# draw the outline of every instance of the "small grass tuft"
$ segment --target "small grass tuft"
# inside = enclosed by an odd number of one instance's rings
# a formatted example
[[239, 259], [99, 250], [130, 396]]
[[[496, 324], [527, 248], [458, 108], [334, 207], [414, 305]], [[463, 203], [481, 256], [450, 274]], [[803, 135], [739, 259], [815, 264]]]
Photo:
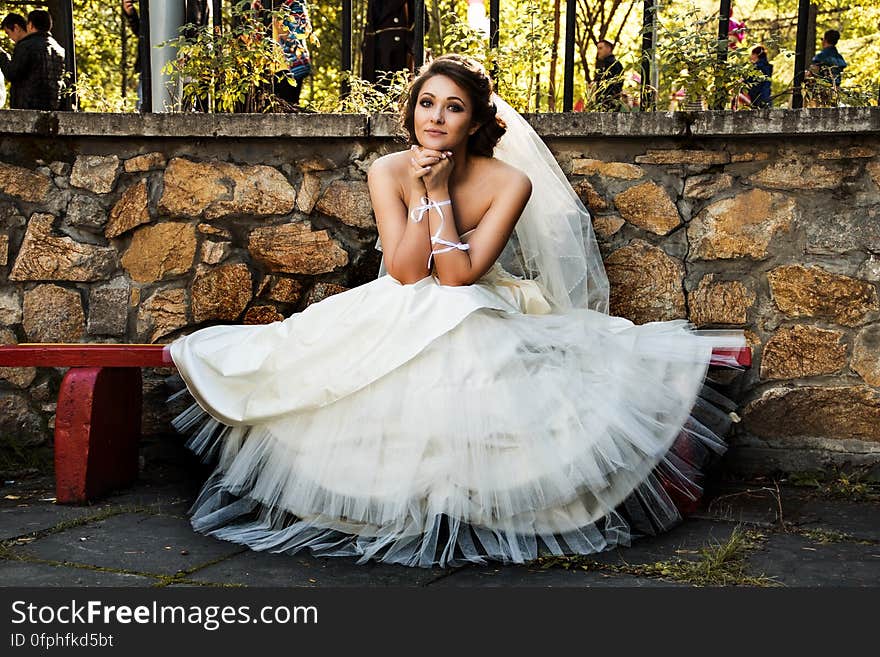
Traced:
[[648, 564], [605, 564], [581, 555], [568, 557], [541, 557], [532, 563], [543, 569], [557, 567], [561, 568], [611, 572], [645, 577], [665, 579], [697, 586], [753, 586], [760, 587], [781, 586], [774, 578], [763, 575], [752, 575], [747, 572], [747, 556], [749, 551], [759, 548], [766, 539], [765, 535], [755, 531], [744, 531], [738, 526], [724, 543], [715, 542], [698, 550], [699, 558], [695, 560], [677, 558]]
[[819, 496], [854, 501], [880, 500], [880, 483], [869, 480], [869, 469], [863, 468], [845, 471], [837, 469], [829, 473], [817, 472], [802, 472], [790, 474], [787, 478], [787, 482], [795, 486], [813, 488]]

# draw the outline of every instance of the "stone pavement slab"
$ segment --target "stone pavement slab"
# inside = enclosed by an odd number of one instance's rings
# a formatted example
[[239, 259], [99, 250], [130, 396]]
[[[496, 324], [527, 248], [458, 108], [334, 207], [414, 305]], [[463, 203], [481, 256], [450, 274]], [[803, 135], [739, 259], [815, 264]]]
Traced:
[[140, 485], [133, 489], [117, 493], [106, 498], [107, 504], [115, 506], [128, 506], [140, 508], [151, 513], [181, 517], [185, 517], [195, 498], [195, 493], [184, 489], [179, 485], [168, 484], [160, 485], [146, 484], [148, 485]]
[[42, 587], [147, 587], [154, 586], [159, 580], [149, 577], [125, 573], [106, 572], [68, 566], [16, 561], [0, 561], [0, 581], [7, 585]]
[[466, 566], [430, 583], [430, 587], [555, 587], [577, 587], [581, 588], [594, 587], [677, 587], [688, 585], [669, 581], [615, 573], [607, 573], [590, 570], [553, 568], [543, 569], [513, 564], [493, 567]]
[[814, 587], [819, 586], [880, 586], [880, 544], [863, 544], [847, 541], [823, 544], [795, 534], [775, 533], [770, 535], [763, 549], [750, 552], [748, 563], [749, 573], [770, 575], [786, 586]]
[[195, 583], [252, 586], [335, 587], [358, 586], [401, 586], [482, 587], [531, 586], [535, 587], [640, 586], [679, 586], [673, 582], [591, 571], [533, 568], [526, 565], [480, 566], [467, 566], [444, 569], [426, 569], [380, 564], [357, 565], [354, 558], [322, 558], [282, 555], [248, 551], [231, 557], [188, 575], [185, 581]]
[[873, 501], [857, 502], [842, 500], [817, 499], [809, 499], [802, 505], [794, 522], [799, 528], [818, 529], [843, 533], [856, 539], [876, 541], [880, 542], [880, 502]]
[[25, 545], [12, 548], [13, 553], [58, 562], [71, 562], [143, 573], [173, 575], [240, 552], [244, 549], [234, 544], [217, 540], [195, 533], [186, 519], [168, 516], [159, 516], [140, 513], [123, 513], [105, 519], [45, 536]]
[[61, 523], [86, 517], [93, 514], [96, 510], [86, 507], [66, 507], [48, 504], [23, 504], [13, 507], [3, 506], [0, 510], [0, 541], [28, 535], [28, 534], [47, 530]]
[[33, 479], [1, 482], [0, 491], [0, 541], [27, 535], [35, 532], [44, 531], [60, 523], [75, 520], [95, 513], [95, 508], [90, 506], [66, 506], [54, 504], [54, 483], [51, 477], [42, 477]]
[[317, 558], [305, 553], [291, 555], [252, 551], [248, 550], [199, 570], [187, 576], [187, 580], [203, 583], [234, 584], [261, 587], [281, 586], [304, 587], [333, 586], [337, 587], [362, 586], [423, 586], [444, 575], [444, 571], [437, 569], [426, 569], [375, 563], [358, 565], [354, 557], [337, 557]]
[[708, 520], [725, 520], [781, 529], [780, 517], [786, 525], [803, 528], [810, 528], [843, 533], [858, 539], [880, 541], [880, 500], [853, 500], [827, 497], [812, 488], [789, 486], [780, 486], [778, 490], [772, 485], [728, 485], [718, 486], [712, 497], [699, 512], [690, 517]]

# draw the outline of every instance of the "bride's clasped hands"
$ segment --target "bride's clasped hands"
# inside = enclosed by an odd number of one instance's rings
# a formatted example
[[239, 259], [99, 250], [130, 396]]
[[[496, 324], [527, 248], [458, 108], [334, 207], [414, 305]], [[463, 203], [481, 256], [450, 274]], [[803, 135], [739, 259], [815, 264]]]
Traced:
[[431, 198], [438, 193], [447, 192], [450, 178], [455, 165], [452, 151], [442, 151], [414, 145], [411, 149], [411, 187], [414, 193]]

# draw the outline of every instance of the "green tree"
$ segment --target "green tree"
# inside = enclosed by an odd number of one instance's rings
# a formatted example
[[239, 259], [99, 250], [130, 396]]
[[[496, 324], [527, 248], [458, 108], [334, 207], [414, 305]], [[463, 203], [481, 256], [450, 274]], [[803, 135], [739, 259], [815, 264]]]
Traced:
[[86, 111], [121, 112], [135, 110], [137, 78], [134, 72], [134, 63], [137, 53], [137, 41], [129, 30], [122, 15], [121, 2], [114, 0], [74, 0], [74, 34], [78, 75], [78, 93], [79, 109]]
[[[426, 38], [426, 53], [464, 52], [477, 56], [497, 72], [499, 91], [520, 110], [560, 109], [562, 97], [562, 59], [564, 52], [565, 3], [560, 0], [504, 0], [501, 5], [500, 46], [497, 52], [489, 52], [487, 36], [467, 26], [467, 0], [427, 0], [426, 10], [430, 23]], [[729, 54], [730, 65], [719, 71], [710, 53], [717, 30], [718, 0], [670, 0], [661, 8], [657, 50], [661, 102], [657, 108], [665, 111], [667, 94], [689, 84], [695, 94], [714, 94], [719, 76], [730, 81], [721, 83], [718, 92], [732, 93], [746, 52], [757, 43], [764, 43], [774, 64], [773, 87], [777, 107], [787, 105], [793, 77], [797, 0], [735, 0], [735, 18], [747, 22], [746, 40]], [[79, 86], [80, 109], [87, 111], [133, 111], [136, 98], [136, 77], [133, 70], [137, 41], [126, 33], [119, 0], [73, 0]], [[341, 0], [314, 0], [310, 5], [315, 40], [310, 45], [314, 71], [305, 81], [301, 106], [314, 111], [364, 111], [378, 107], [392, 107], [405, 81], [398, 75], [394, 92], [383, 96], [358, 79], [367, 0], [352, 0], [353, 76], [350, 82], [352, 93], [347, 100], [339, 97], [344, 75], [341, 64]], [[817, 0], [817, 38], [828, 28], [838, 29], [842, 35], [838, 48], [849, 64], [844, 73], [840, 102], [847, 104], [877, 104], [879, 81], [876, 63], [880, 57], [880, 0], [866, 0], [855, 5], [841, 0]], [[630, 74], [639, 70], [642, 11], [640, 0], [576, 0], [578, 4], [574, 98], [584, 99], [588, 110], [594, 93], [595, 42], [604, 38], [617, 42], [615, 53]], [[263, 55], [256, 44], [251, 54], [242, 53], [222, 71], [225, 87], [254, 86], [257, 74], [252, 67]], [[189, 87], [208, 84], [193, 66], [187, 76]], [[224, 1], [224, 32], [232, 31], [231, 1]], [[0, 1], [2, 10], [25, 12], [34, 7]], [[692, 10], [701, 20], [687, 23], [678, 19]], [[627, 77], [627, 94], [636, 96], [639, 88]], [[215, 47], [205, 35], [202, 45], [206, 49]], [[676, 52], [687, 44], [691, 55]], [[233, 103], [225, 108], [241, 109], [242, 105]]]

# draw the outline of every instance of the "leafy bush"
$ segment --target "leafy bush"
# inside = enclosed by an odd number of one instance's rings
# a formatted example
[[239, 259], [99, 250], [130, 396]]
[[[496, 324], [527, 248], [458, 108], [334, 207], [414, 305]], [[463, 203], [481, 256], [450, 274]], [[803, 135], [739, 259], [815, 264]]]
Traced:
[[[218, 34], [211, 25], [203, 26], [186, 25], [180, 28], [181, 34], [175, 39], [159, 45], [176, 48], [179, 56], [166, 64], [162, 72], [171, 77], [171, 95], [178, 111], [199, 107], [215, 112], [270, 112], [295, 110], [274, 94], [275, 81], [271, 72], [286, 65], [282, 56], [266, 33], [266, 26], [247, 0], [243, 0], [232, 7], [232, 25]], [[279, 11], [267, 12], [272, 19], [280, 19], [283, 13]]]

